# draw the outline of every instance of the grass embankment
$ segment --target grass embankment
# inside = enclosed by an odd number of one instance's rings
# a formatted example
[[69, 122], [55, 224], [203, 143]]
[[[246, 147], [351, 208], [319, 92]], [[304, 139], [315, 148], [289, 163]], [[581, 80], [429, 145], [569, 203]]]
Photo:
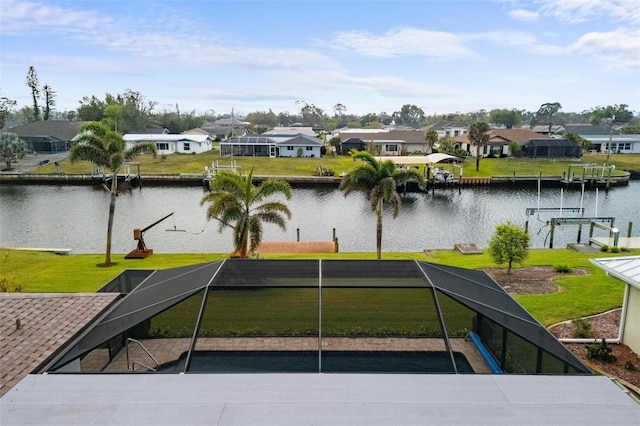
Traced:
[[[9, 286], [21, 285], [24, 292], [94, 292], [126, 269], [162, 269], [224, 259], [227, 254], [155, 254], [147, 259], [135, 260], [124, 260], [124, 254], [113, 255], [117, 265], [109, 268], [100, 268], [95, 265], [103, 261], [103, 255], [79, 255], [61, 256], [49, 253], [21, 251], [1, 251], [0, 278], [4, 278]], [[611, 254], [597, 253], [587, 254], [565, 249], [533, 249], [523, 266], [547, 266], [566, 265], [572, 268], [585, 268], [589, 273], [584, 276], [568, 276], [554, 282], [562, 289], [556, 293], [541, 295], [525, 295], [514, 297], [543, 324], [547, 325], [564, 320], [577, 318], [602, 312], [621, 306], [624, 286], [621, 282], [610, 277], [589, 262], [589, 258], [610, 256]], [[437, 250], [428, 256], [423, 253], [383, 253], [383, 259], [412, 259], [474, 269], [488, 268], [496, 266], [488, 254], [474, 255], [463, 255], [451, 250]], [[329, 254], [297, 254], [263, 255], [264, 259], [375, 259], [375, 253], [333, 253]], [[265, 309], [269, 304], [256, 293], [233, 308], [243, 312]], [[280, 314], [288, 302], [276, 298], [273, 304], [275, 310]], [[408, 296], [407, 300], [399, 304], [410, 303], [412, 297], [407, 293], [398, 293], [398, 297]], [[364, 306], [365, 310], [373, 312], [380, 308]]]
[[[506, 158], [481, 158], [479, 171], [475, 171], [475, 158], [467, 157], [464, 162], [464, 176], [514, 176], [540, 176], [561, 176], [567, 172], [570, 164], [579, 164], [595, 163], [602, 166], [607, 156], [600, 154], [586, 154], [580, 160], [576, 159], [549, 160]], [[255, 176], [312, 176], [316, 167], [320, 165], [335, 172], [336, 176], [343, 172], [348, 172], [353, 166], [353, 160], [348, 156], [327, 156], [320, 158], [279, 158], [257, 157], [233, 157], [234, 160], [244, 173], [253, 168]], [[153, 175], [191, 173], [204, 173], [204, 167], [216, 162], [221, 166], [230, 166], [232, 159], [228, 157], [220, 157], [218, 150], [200, 154], [173, 154], [154, 158], [144, 154], [135, 159], [140, 162], [141, 174], [155, 174]], [[640, 170], [640, 154], [612, 154], [608, 163], [617, 166], [613, 175], [621, 175], [623, 170]], [[63, 174], [86, 174], [96, 169], [93, 164], [86, 162], [79, 162], [72, 164], [67, 158], [59, 163]], [[31, 173], [55, 173], [55, 165], [49, 164], [36, 169]], [[572, 169], [572, 173], [580, 174], [579, 170]], [[440, 166], [450, 169], [450, 165], [444, 164]], [[460, 173], [456, 170], [456, 176]]]

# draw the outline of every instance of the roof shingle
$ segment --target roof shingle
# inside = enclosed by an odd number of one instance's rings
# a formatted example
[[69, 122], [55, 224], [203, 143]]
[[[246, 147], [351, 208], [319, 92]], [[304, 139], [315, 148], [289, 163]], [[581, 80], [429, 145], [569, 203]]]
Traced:
[[83, 294], [0, 293], [0, 397], [4, 394], [24, 377], [32, 372], [62, 345], [85, 326], [116, 299], [120, 295], [115, 293]]

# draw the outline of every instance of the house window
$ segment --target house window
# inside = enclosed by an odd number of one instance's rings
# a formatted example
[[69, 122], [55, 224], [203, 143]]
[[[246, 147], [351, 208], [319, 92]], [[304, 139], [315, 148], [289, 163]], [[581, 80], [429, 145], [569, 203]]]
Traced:
[[157, 150], [162, 151], [167, 151], [169, 150], [169, 146], [168, 143], [156, 143]]
[[393, 145], [386, 145], [386, 150], [389, 152], [396, 152], [398, 150], [398, 146], [395, 144], [391, 144]]
[[190, 151], [190, 143], [186, 142], [184, 143], [183, 144], [183, 150], [186, 151]]
[[307, 146], [306, 149], [308, 151], [312, 151], [313, 149], [313, 147], [311, 146]]
[[287, 146], [287, 151], [293, 151], [294, 149], [294, 147], [292, 146]]
[[459, 136], [460, 133], [459, 130], [455, 130], [454, 133], [454, 137], [457, 136]]

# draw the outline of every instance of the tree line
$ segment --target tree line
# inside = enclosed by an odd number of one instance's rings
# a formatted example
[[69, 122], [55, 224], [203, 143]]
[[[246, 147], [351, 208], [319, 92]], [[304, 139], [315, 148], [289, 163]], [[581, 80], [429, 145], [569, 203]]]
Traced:
[[[413, 128], [421, 128], [440, 122], [448, 122], [467, 127], [476, 122], [484, 122], [509, 129], [524, 126], [545, 125], [551, 130], [556, 124], [577, 123], [592, 123], [594, 115], [599, 117], [600, 121], [613, 120], [613, 127], [626, 125], [628, 133], [640, 133], [640, 116], [635, 117], [626, 104], [619, 104], [602, 107], [598, 106], [579, 112], [564, 112], [559, 102], [549, 102], [541, 105], [537, 111], [530, 111], [514, 108], [482, 109], [472, 112], [427, 115], [421, 107], [413, 104], [402, 105], [399, 110], [390, 113], [384, 112], [360, 114], [349, 114], [346, 104], [336, 103], [329, 112], [310, 102], [301, 99], [294, 101], [295, 113], [283, 112], [275, 113], [271, 109], [240, 114], [235, 117], [250, 122], [249, 133], [260, 133], [276, 126], [305, 125], [319, 130], [332, 131], [340, 127], [361, 128], [381, 128], [392, 123]], [[127, 89], [122, 93], [106, 93], [103, 98], [93, 95], [82, 97], [76, 110], [59, 112], [55, 110], [56, 91], [48, 84], [40, 85], [38, 75], [34, 67], [30, 65], [24, 82], [32, 94], [33, 106], [24, 106], [17, 110], [17, 101], [0, 96], [0, 130], [9, 122], [24, 124], [35, 121], [55, 119], [59, 120], [100, 121], [113, 130], [124, 133], [152, 128], [166, 128], [173, 134], [197, 127], [220, 118], [231, 118], [231, 114], [217, 114], [212, 110], [202, 113], [181, 110], [178, 104], [158, 110], [159, 103], [148, 99], [139, 91]]]

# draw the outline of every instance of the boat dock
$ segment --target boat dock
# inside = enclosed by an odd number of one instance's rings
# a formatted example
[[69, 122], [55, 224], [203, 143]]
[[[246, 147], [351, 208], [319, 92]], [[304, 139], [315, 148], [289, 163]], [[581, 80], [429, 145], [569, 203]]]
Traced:
[[60, 255], [70, 255], [73, 249], [61, 248], [36, 248], [14, 247], [0, 247], [0, 251], [30, 251], [47, 252], [54, 253]]
[[[448, 182], [435, 182], [436, 188], [475, 186], [535, 186], [540, 182], [542, 186], [549, 187], [575, 186], [580, 184], [578, 180], [567, 181], [561, 176], [548, 176], [544, 177], [532, 176], [490, 176], [486, 177], [457, 177]], [[61, 185], [100, 185], [102, 177], [94, 174], [39, 174], [17, 173], [0, 173], [0, 183], [12, 184]], [[138, 187], [143, 185], [154, 186], [202, 186], [206, 180], [204, 173], [182, 173], [180, 174], [153, 174], [135, 175], [135, 180], [130, 187]], [[281, 179], [294, 186], [304, 186], [325, 185], [338, 186], [343, 178], [336, 176], [265, 176], [253, 175], [254, 182], [259, 183], [269, 179]], [[612, 177], [609, 181], [609, 186], [617, 186], [628, 185], [630, 178], [630, 173], [624, 176]], [[594, 184], [601, 188], [608, 183], [599, 181]], [[119, 175], [119, 182], [127, 179], [126, 175]], [[432, 178], [427, 183], [428, 188], [434, 185]], [[132, 175], [128, 175], [130, 180]], [[209, 185], [204, 185], [206, 189]]]
[[[640, 248], [640, 237], [618, 237], [617, 246], [621, 248], [634, 249]], [[604, 246], [613, 247], [616, 245], [615, 242], [614, 237], [589, 237], [589, 243], [600, 247]]]

